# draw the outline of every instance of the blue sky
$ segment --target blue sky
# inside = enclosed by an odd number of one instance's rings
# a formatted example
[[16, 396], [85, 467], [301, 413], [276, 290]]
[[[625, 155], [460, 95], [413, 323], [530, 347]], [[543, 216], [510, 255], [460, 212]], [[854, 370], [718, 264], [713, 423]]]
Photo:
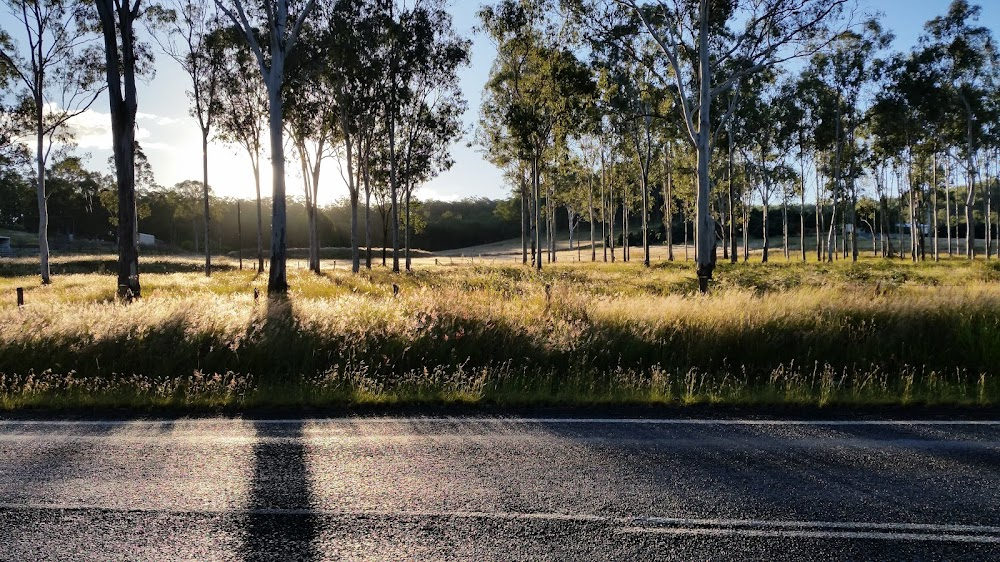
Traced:
[[[162, 55], [157, 58], [157, 75], [150, 83], [139, 85], [139, 136], [153, 167], [158, 183], [168, 186], [186, 179], [201, 179], [200, 136], [196, 121], [188, 115], [187, 78], [171, 60]], [[481, 157], [476, 147], [467, 147], [472, 135], [453, 145], [454, 167], [421, 188], [416, 194], [421, 198], [454, 199], [477, 196], [495, 198], [506, 197], [510, 190], [503, 183], [500, 172]], [[476, 13], [483, 2], [476, 0], [453, 0], [451, 9], [457, 29], [473, 39], [472, 64], [461, 73], [462, 87], [470, 105], [465, 120], [470, 128], [476, 124], [480, 98], [495, 52], [489, 39], [473, 33]], [[884, 12], [884, 26], [896, 34], [896, 49], [904, 50], [915, 44], [926, 21], [945, 12], [951, 0], [862, 0], [863, 10]], [[210, 147], [209, 181], [218, 195], [249, 198], [253, 196], [252, 176], [247, 156], [235, 147], [215, 143]], [[110, 122], [106, 97], [102, 98], [77, 123], [80, 152], [90, 153], [90, 167], [104, 169], [110, 152]], [[327, 161], [320, 187], [320, 203], [330, 202], [346, 196], [346, 190], [336, 161]], [[1000, 27], [1000, 0], [979, 0], [982, 10], [980, 22], [998, 34]], [[288, 176], [288, 194], [301, 195], [301, 181], [293, 173]], [[11, 29], [11, 18], [4, 13], [0, 20], [5, 29]], [[264, 192], [268, 194], [270, 185], [265, 164]]]

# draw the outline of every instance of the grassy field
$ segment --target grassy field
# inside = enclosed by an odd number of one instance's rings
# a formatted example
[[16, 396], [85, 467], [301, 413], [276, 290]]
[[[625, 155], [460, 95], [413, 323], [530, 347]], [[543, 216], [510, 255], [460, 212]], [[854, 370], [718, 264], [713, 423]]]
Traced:
[[[539, 273], [518, 265], [443, 258], [420, 258], [413, 273], [394, 275], [381, 267], [353, 276], [342, 262], [324, 262], [326, 273], [316, 276], [290, 262], [289, 298], [277, 300], [264, 297], [265, 280], [225, 259], [210, 280], [201, 275], [197, 259], [156, 256], [143, 260], [143, 299], [128, 306], [114, 301], [114, 256], [76, 256], [55, 259], [53, 286], [39, 286], [32, 259], [0, 260], [0, 409], [106, 407], [191, 409], [466, 404], [508, 407], [543, 405], [685, 405], [689, 404], [833, 406], [880, 405], [994, 406], [1000, 403], [1000, 263], [955, 260], [916, 264], [901, 260], [822, 263], [720, 264], [712, 294], [700, 296], [690, 263], [658, 263], [648, 270], [639, 263], [558, 263]], [[26, 307], [16, 307], [14, 288], [25, 287]]]

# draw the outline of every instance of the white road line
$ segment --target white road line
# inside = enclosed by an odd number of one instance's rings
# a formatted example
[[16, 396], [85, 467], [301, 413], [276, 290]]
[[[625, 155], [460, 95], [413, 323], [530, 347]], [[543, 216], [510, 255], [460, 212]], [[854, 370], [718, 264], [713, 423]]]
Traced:
[[961, 525], [951, 524], [874, 522], [818, 521], [739, 519], [725, 519], [713, 518], [707, 519], [654, 517], [638, 518], [645, 522], [676, 527], [753, 527], [807, 529], [877, 530], [882, 531], [917, 531], [947, 533], [987, 533], [1000, 535], [1000, 526]]
[[[202, 445], [224, 445], [245, 446], [265, 444], [288, 445], [308, 444], [317, 446], [346, 447], [368, 444], [411, 446], [461, 444], [472, 442], [530, 446], [552, 446], [553, 436], [546, 433], [523, 432], [494, 434], [486, 432], [471, 435], [444, 433], [399, 433], [390, 435], [366, 434], [328, 434], [314, 428], [299, 436], [260, 436], [234, 435], [224, 430], [157, 434], [107, 433], [76, 433], [33, 431], [29, 427], [20, 430], [0, 431], [0, 444], [65, 445], [76, 443], [109, 443], [117, 445], [172, 443], [195, 446]], [[894, 450], [1000, 452], [1000, 439], [977, 439], [903, 438], [867, 439], [837, 436], [807, 437], [778, 435], [735, 440], [724, 433], [702, 437], [675, 437], [625, 438], [580, 436], [566, 437], [575, 445], [626, 447], [665, 447], [679, 451], [708, 447], [728, 450], [789, 452], [807, 450]]]
[[867, 426], [1000, 426], [1000, 420], [777, 420], [755, 419], [654, 419], [632, 418], [529, 418], [507, 417], [348, 417], [342, 418], [270, 419], [259, 420], [236, 418], [188, 418], [141, 420], [0, 420], [0, 427], [27, 426], [157, 426], [181, 422], [187, 425], [224, 425], [230, 423], [251, 423], [257, 425], [341, 424], [500, 424], [527, 425], [642, 425], [707, 426], [818, 426], [822, 427]]
[[337, 510], [304, 508], [294, 509], [233, 509], [211, 508], [193, 510], [137, 507], [119, 508], [90, 505], [35, 503], [30, 504], [0, 503], [0, 511], [93, 511], [168, 515], [185, 514], [289, 516], [378, 517], [450, 519], [480, 519], [514, 521], [540, 521], [605, 524], [619, 527], [615, 532], [624, 533], [765, 537], [769, 538], [872, 539], [911, 541], [944, 541], [1000, 544], [1000, 526], [988, 526], [921, 523], [898, 523], [743, 519], [644, 517], [618, 517], [590, 514], [412, 510]]
[[824, 531], [778, 530], [733, 529], [717, 528], [626, 528], [618, 531], [622, 533], [662, 534], [684, 536], [730, 536], [760, 538], [787, 538], [869, 540], [886, 540], [908, 542], [918, 541], [923, 542], [952, 542], [986, 544], [1000, 544], [1000, 537], [990, 536], [951, 534], [934, 534], [858, 531]]

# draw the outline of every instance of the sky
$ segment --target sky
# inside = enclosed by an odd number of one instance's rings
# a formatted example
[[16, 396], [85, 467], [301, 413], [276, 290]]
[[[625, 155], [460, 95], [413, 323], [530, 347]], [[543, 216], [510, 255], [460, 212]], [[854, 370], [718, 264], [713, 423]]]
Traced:
[[[187, 179], [201, 179], [201, 141], [197, 122], [188, 112], [189, 79], [174, 61], [161, 54], [157, 57], [155, 77], [147, 83], [139, 83], [138, 91], [137, 137], [149, 158], [158, 184], [170, 186]], [[480, 99], [496, 51], [488, 37], [474, 33], [476, 14], [483, 2], [479, 0], [452, 0], [451, 11], [456, 29], [472, 40], [471, 64], [460, 72], [462, 89], [469, 103], [465, 118], [467, 135], [452, 146], [454, 166], [417, 190], [416, 195], [422, 199], [455, 200], [470, 197], [505, 198], [511, 189], [504, 184], [500, 171], [483, 158], [478, 147], [470, 145], [478, 118]], [[884, 13], [883, 25], [896, 35], [895, 49], [905, 50], [916, 44], [926, 20], [945, 13], [951, 0], [861, 0], [862, 10]], [[248, 155], [240, 148], [213, 141], [209, 150], [209, 183], [218, 196], [250, 198], [254, 195], [253, 178]], [[88, 167], [106, 172], [111, 143], [111, 130], [107, 97], [101, 96], [88, 112], [78, 117], [73, 124], [77, 137], [78, 153], [89, 155]], [[321, 179], [319, 202], [325, 204], [345, 198], [348, 193], [337, 161], [326, 161]], [[1000, 39], [1000, 0], [979, 0], [982, 10], [979, 23], [989, 28]], [[302, 195], [302, 181], [296, 174], [297, 160], [286, 163], [288, 195]], [[262, 193], [270, 194], [270, 175], [266, 155], [262, 162]], [[0, 23], [5, 29], [12, 29], [11, 17], [3, 12]]]

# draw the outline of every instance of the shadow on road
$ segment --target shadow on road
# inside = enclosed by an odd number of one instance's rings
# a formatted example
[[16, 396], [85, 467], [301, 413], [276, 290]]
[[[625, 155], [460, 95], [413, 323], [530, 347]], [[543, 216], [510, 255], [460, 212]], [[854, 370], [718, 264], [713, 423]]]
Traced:
[[254, 461], [253, 474], [249, 492], [248, 511], [244, 525], [245, 534], [243, 560], [252, 561], [277, 560], [315, 560], [319, 558], [315, 543], [318, 535], [318, 522], [315, 514], [308, 512], [313, 504], [303, 439], [303, 424], [299, 423], [283, 425], [254, 424], [257, 441], [253, 449]]

